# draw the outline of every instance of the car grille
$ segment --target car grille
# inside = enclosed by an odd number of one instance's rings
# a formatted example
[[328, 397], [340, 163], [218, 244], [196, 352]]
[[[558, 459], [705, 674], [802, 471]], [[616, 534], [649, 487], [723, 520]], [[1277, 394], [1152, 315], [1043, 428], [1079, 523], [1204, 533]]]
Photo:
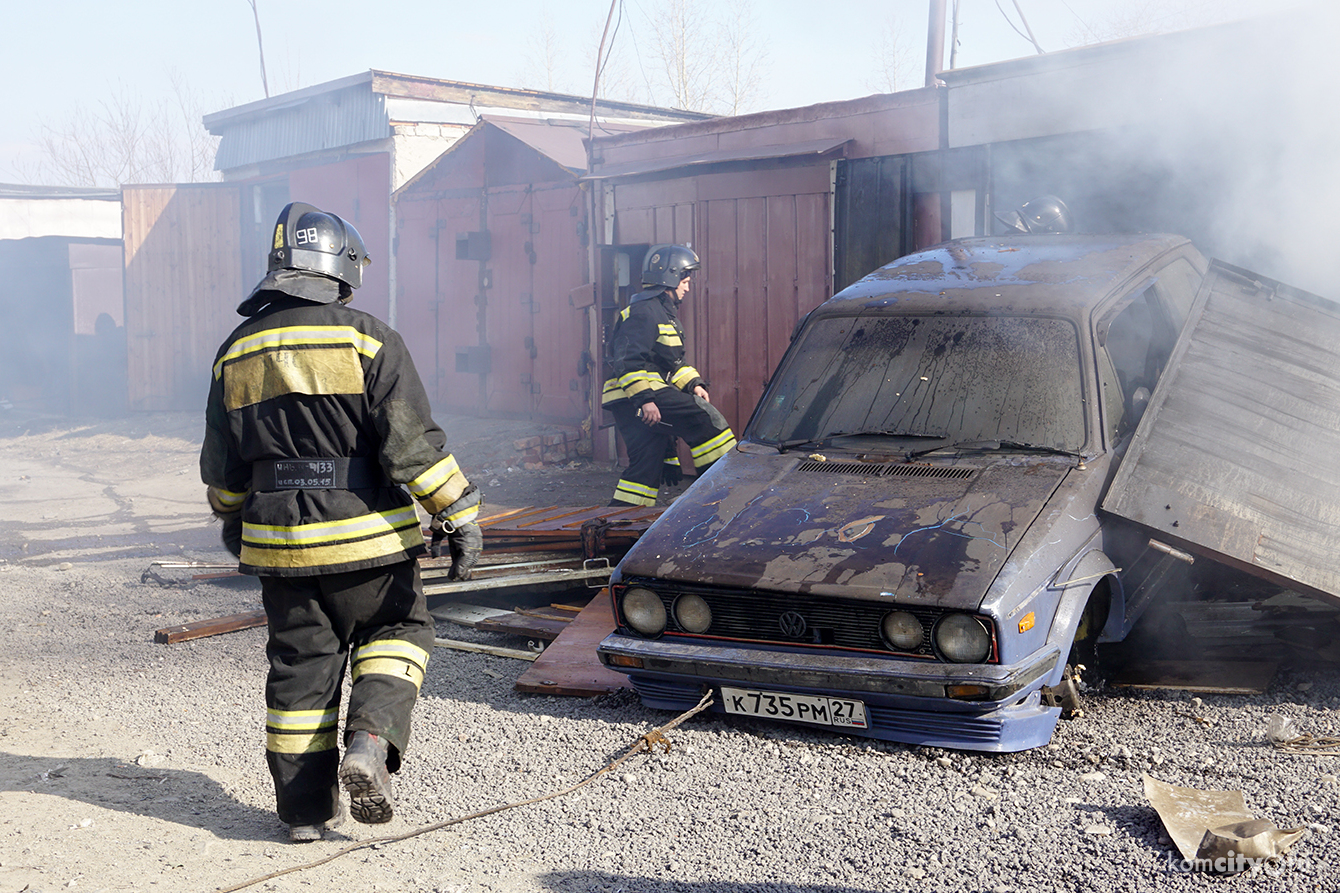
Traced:
[[667, 631], [670, 635], [692, 635], [677, 627], [674, 611], [676, 599], [691, 593], [704, 599], [712, 611], [712, 624], [706, 636], [762, 643], [779, 643], [840, 649], [889, 652], [934, 657], [931, 641], [931, 629], [944, 611], [932, 608], [896, 606], [918, 618], [923, 630], [923, 644], [914, 652], [894, 652], [884, 641], [880, 630], [883, 617], [895, 606], [858, 600], [821, 598], [813, 596], [751, 590], [735, 590], [632, 579], [627, 584], [645, 586], [658, 594], [666, 608], [671, 623]]

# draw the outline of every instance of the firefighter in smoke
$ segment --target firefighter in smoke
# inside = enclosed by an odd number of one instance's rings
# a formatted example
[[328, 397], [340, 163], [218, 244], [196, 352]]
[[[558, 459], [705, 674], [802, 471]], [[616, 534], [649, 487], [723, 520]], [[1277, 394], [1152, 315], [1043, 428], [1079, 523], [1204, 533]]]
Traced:
[[1048, 194], [1026, 202], [1016, 210], [996, 217], [1012, 231], [1020, 233], [1070, 233], [1074, 226], [1070, 211], [1064, 202], [1058, 197]]
[[[340, 784], [349, 792], [352, 816], [364, 824], [390, 821], [393, 812], [390, 773], [397, 771], [410, 734], [410, 718], [435, 636], [415, 558], [426, 550], [414, 500], [433, 518], [434, 546], [446, 538], [453, 562], [451, 577], [466, 580], [483, 546], [476, 518], [481, 498], [445, 447], [445, 433], [433, 422], [426, 393], [400, 335], [373, 316], [347, 306], [369, 260], [358, 232], [340, 217], [294, 202], [277, 218], [266, 275], [237, 309], [245, 319], [219, 349], [212, 371], [200, 468], [211, 506], [223, 523], [224, 542], [240, 560], [240, 571], [260, 577], [268, 623], [267, 760], [275, 787], [278, 813], [294, 841], [316, 840], [341, 819]], [[352, 678], [341, 760], [338, 748], [341, 683], [347, 662]]]
[[710, 404], [706, 383], [695, 368], [684, 362], [683, 330], [677, 318], [677, 310], [689, 290], [692, 274], [700, 268], [699, 257], [689, 248], [676, 245], [656, 245], [649, 250], [642, 270], [643, 291], [633, 296], [616, 321], [610, 337], [607, 360], [613, 374], [603, 385], [602, 404], [611, 412], [628, 451], [629, 465], [617, 485], [611, 505], [655, 505], [661, 483], [677, 484], [682, 476], [674, 438], [684, 438], [699, 474], [736, 445], [735, 438], [723, 415]]

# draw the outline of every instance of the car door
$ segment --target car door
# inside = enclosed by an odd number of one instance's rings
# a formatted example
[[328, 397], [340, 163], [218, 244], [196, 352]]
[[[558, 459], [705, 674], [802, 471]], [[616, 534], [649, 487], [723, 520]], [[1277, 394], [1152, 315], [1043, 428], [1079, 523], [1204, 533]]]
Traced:
[[1210, 265], [1185, 325], [1101, 508], [1144, 526], [1164, 540], [1288, 588], [1340, 600], [1340, 450], [1340, 304], [1217, 261]]

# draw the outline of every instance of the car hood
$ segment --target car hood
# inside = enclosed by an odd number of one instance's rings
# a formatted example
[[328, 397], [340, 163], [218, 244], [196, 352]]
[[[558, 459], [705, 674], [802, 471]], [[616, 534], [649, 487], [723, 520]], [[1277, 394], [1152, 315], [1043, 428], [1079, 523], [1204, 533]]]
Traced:
[[875, 599], [896, 595], [900, 603], [975, 609], [1009, 555], [1074, 463], [1036, 456], [976, 455], [948, 464], [874, 463], [850, 460], [838, 454], [764, 455], [736, 451], [725, 457], [687, 491], [646, 531], [618, 566], [621, 578], [656, 577], [708, 585]]

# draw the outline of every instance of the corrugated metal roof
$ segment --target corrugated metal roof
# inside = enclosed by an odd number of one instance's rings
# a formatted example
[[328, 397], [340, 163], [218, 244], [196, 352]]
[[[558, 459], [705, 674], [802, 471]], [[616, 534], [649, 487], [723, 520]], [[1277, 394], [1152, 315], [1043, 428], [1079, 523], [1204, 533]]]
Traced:
[[121, 194], [120, 188], [84, 187], [56, 186], [16, 184], [0, 184], [0, 199], [59, 199], [63, 200], [76, 199], [111, 201], [120, 202]]
[[331, 150], [366, 142], [387, 139], [392, 133], [383, 95], [372, 92], [368, 82], [362, 82], [333, 91], [316, 93], [248, 115], [240, 120], [210, 123], [210, 116], [205, 122], [221, 139], [215, 162], [215, 170], [226, 170], [279, 158]]
[[[429, 122], [473, 124], [484, 111], [502, 110], [519, 115], [552, 116], [585, 120], [590, 110], [590, 98], [393, 74], [374, 70], [206, 115], [203, 121], [209, 132], [221, 137], [214, 169], [227, 170], [277, 159], [387, 139], [393, 135], [392, 122]], [[710, 117], [697, 113], [602, 100], [597, 103], [598, 117], [658, 124], [674, 121], [695, 121]]]
[[652, 158], [630, 163], [601, 166], [581, 179], [587, 180], [599, 180], [638, 175], [687, 167], [736, 161], [752, 161], [811, 155], [819, 156], [835, 152], [852, 141], [846, 138], [817, 140], [772, 146], [751, 147], [691, 155]]

